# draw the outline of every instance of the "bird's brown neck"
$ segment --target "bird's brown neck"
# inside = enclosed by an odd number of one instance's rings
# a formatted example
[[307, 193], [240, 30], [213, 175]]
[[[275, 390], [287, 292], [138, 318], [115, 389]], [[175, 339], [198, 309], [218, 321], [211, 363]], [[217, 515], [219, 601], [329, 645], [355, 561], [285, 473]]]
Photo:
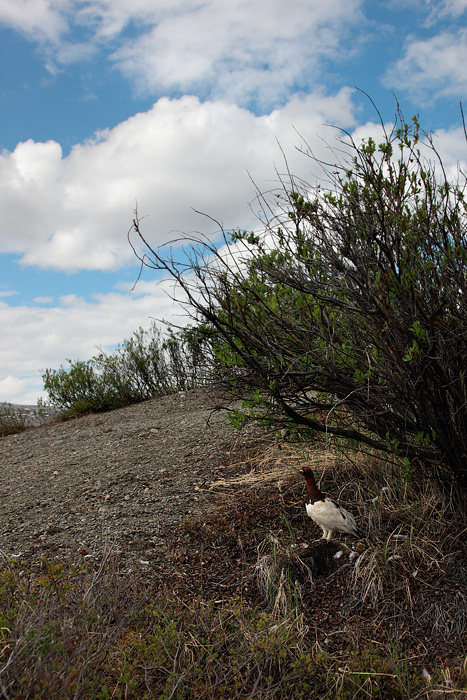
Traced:
[[310, 471], [305, 473], [306, 487], [308, 498], [310, 503], [313, 503], [319, 500], [324, 500], [324, 496], [318, 487], [313, 473]]

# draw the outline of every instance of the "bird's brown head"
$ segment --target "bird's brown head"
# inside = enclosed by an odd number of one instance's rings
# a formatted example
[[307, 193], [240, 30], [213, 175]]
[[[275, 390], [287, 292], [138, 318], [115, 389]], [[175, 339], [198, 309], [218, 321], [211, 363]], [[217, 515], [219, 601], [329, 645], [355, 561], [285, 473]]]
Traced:
[[306, 483], [307, 493], [309, 498], [309, 502], [313, 503], [317, 500], [321, 500], [324, 498], [316, 483], [314, 475], [312, 471], [309, 467], [304, 467], [298, 471], [305, 477]]

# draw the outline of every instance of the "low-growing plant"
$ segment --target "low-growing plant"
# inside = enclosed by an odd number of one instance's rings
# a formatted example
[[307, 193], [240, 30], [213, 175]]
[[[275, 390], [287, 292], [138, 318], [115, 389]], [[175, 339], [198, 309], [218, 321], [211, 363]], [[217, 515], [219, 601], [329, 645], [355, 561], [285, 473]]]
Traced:
[[37, 425], [46, 421], [50, 415], [48, 408], [40, 399], [35, 409], [29, 410], [22, 406], [17, 406], [7, 402], [0, 403], [0, 437], [21, 432], [33, 425]]
[[[97, 574], [88, 568], [43, 559], [39, 567], [29, 566], [17, 561], [4, 561], [0, 571], [0, 593], [1, 611], [0, 692], [7, 698], [34, 698], [38, 700], [61, 698], [103, 699], [112, 698], [140, 699], [157, 697], [190, 700], [203, 697], [233, 699], [249, 696], [260, 698], [306, 698], [309, 688], [308, 675], [313, 669], [313, 661], [306, 637], [307, 629], [300, 614], [279, 618], [275, 615], [249, 607], [238, 598], [219, 606], [215, 603], [194, 600], [189, 604], [164, 594], [144, 593], [119, 574], [109, 559]], [[91, 584], [93, 595], [87, 596]]]
[[[246, 698], [261, 700], [320, 698], [399, 700], [431, 700], [437, 691], [453, 698], [467, 692], [465, 665], [465, 549], [461, 534], [466, 524], [435, 484], [417, 483], [400, 485], [397, 463], [376, 467], [377, 455], [356, 454], [353, 461], [312, 448], [282, 444], [281, 459], [298, 467], [302, 461], [312, 464], [323, 486], [354, 512], [365, 535], [361, 541], [313, 542], [318, 533], [303, 509], [303, 483], [280, 470], [281, 489], [263, 491], [256, 481], [254, 497], [238, 490], [232, 499], [233, 477], [223, 504], [200, 520], [186, 520], [178, 536], [187, 537], [194, 580], [184, 583], [176, 562], [172, 574], [180, 584], [176, 595], [170, 592], [172, 578], [165, 578], [161, 588], [135, 570], [130, 578], [108, 551], [99, 563], [85, 565], [46, 559], [30, 564], [4, 557], [0, 569], [0, 694], [8, 698], [104, 700], [117, 699], [239, 700]], [[274, 443], [268, 460], [264, 450], [255, 457], [258, 475], [265, 476], [277, 462], [278, 445]], [[333, 568], [313, 566], [316, 550], [329, 550]], [[201, 560], [211, 582], [196, 589], [196, 565]], [[349, 559], [346, 542], [359, 558]], [[344, 554], [336, 561], [332, 554], [340, 547]], [[435, 644], [446, 656], [431, 652]], [[250, 470], [243, 477], [253, 483]], [[220, 563], [209, 570], [210, 561]]]
[[110, 410], [180, 390], [188, 389], [206, 382], [209, 375], [209, 337], [200, 329], [188, 328], [175, 332], [169, 328], [164, 336], [153, 322], [149, 330], [140, 329], [109, 354], [102, 350], [90, 360], [68, 360], [69, 368], [61, 366], [59, 370], [46, 369], [43, 375], [44, 388], [48, 394], [52, 405], [70, 415]]
[[[0, 598], [2, 647], [0, 651], [0, 692], [7, 698], [37, 698], [46, 699], [83, 697], [80, 693], [88, 675], [103, 667], [109, 649], [134, 620], [143, 605], [138, 594], [128, 595], [129, 584], [120, 579], [116, 569], [106, 557], [97, 571], [71, 563], [44, 559], [29, 565], [16, 559], [9, 559], [3, 555], [3, 561], [0, 565]], [[130, 597], [132, 605], [126, 606]]]

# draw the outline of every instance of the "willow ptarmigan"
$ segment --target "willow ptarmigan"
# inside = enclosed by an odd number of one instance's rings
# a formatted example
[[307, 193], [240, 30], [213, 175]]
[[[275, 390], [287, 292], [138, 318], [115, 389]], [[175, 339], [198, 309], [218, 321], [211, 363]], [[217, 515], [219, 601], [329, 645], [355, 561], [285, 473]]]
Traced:
[[334, 531], [338, 530], [358, 537], [359, 535], [355, 519], [348, 511], [338, 506], [331, 500], [325, 497], [318, 487], [312, 471], [309, 467], [305, 467], [299, 471], [305, 477], [308, 500], [307, 498], [306, 509], [308, 515], [323, 531], [323, 539], [330, 540]]

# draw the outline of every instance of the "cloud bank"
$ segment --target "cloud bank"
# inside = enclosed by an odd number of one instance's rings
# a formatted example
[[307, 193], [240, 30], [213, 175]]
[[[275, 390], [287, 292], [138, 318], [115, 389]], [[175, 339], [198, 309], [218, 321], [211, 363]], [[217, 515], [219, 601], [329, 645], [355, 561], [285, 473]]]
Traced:
[[35, 306], [9, 306], [0, 300], [0, 323], [2, 330], [0, 337], [0, 355], [2, 359], [2, 374], [0, 378], [0, 401], [7, 400], [12, 403], [35, 404], [38, 397], [46, 397], [42, 387], [41, 375], [45, 369], [68, 365], [65, 358], [86, 360], [96, 354], [99, 347], [108, 348], [119, 344], [141, 326], [147, 328], [154, 315], [185, 325], [187, 318], [180, 318], [180, 311], [173, 303], [170, 297], [171, 285], [167, 283], [147, 283], [133, 293], [112, 292], [95, 296], [90, 302], [76, 295], [67, 295], [60, 298], [57, 306], [50, 308], [42, 308]]
[[153, 95], [191, 93], [207, 98], [221, 99], [245, 105], [252, 100], [266, 109], [286, 101], [291, 92], [318, 85], [324, 60], [344, 59], [353, 49], [357, 29], [361, 32], [365, 20], [361, 11], [362, 0], [336, 0], [331, 4], [315, 0], [293, 0], [286, 4], [281, 0], [206, 0], [201, 3], [196, 0], [92, 0], [83, 3], [76, 0], [3, 0], [0, 4], [0, 22], [17, 30], [41, 46], [52, 74], [70, 62], [86, 60], [100, 52], [103, 59], [115, 65], [130, 81], [136, 91]]
[[161, 98], [148, 112], [135, 115], [111, 130], [103, 131], [85, 143], [76, 145], [65, 158], [57, 142], [37, 143], [30, 140], [0, 155], [0, 252], [19, 254], [21, 264], [73, 272], [80, 270], [117, 270], [135, 262], [126, 237], [137, 201], [140, 214], [149, 216], [146, 228], [151, 230], [152, 240], [157, 246], [169, 239], [171, 230], [190, 232], [204, 224], [193, 208], [224, 222], [226, 228], [244, 225], [254, 190], [249, 175], [262, 187], [267, 187], [274, 175], [273, 163], [281, 160], [278, 140], [292, 161], [291, 165], [307, 169], [311, 165], [293, 149], [300, 139], [295, 130], [311, 140], [323, 129], [323, 123], [334, 122], [346, 127], [354, 124], [351, 91], [343, 90], [335, 96], [312, 95], [294, 98], [284, 107], [260, 118], [243, 108], [221, 102], [201, 102], [195, 97], [186, 96], [179, 99]]

